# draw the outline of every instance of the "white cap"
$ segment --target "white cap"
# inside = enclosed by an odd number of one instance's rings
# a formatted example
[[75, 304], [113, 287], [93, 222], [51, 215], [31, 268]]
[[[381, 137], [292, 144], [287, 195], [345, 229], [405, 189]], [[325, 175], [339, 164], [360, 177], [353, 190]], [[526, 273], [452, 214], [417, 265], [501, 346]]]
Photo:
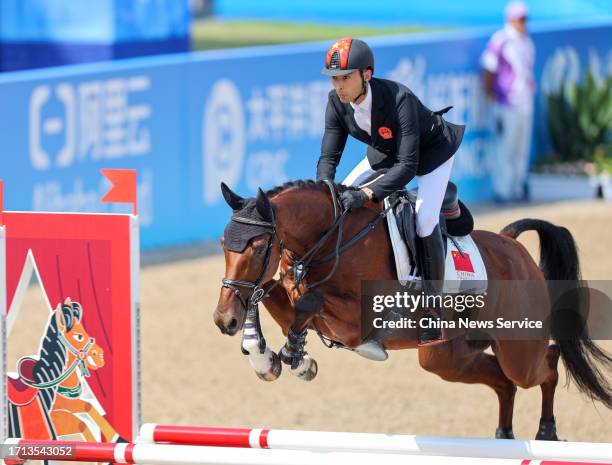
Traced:
[[505, 11], [506, 20], [509, 21], [520, 19], [520, 18], [527, 17], [528, 13], [528, 8], [526, 3], [522, 1], [515, 1], [510, 3], [506, 6]]

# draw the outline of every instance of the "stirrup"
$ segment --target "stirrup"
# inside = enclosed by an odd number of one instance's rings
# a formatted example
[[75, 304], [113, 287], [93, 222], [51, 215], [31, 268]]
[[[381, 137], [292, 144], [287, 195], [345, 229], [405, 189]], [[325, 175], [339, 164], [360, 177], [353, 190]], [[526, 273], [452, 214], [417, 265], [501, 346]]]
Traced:
[[369, 360], [376, 361], [383, 361], [387, 360], [388, 356], [387, 352], [380, 343], [374, 340], [370, 340], [361, 344], [354, 349], [355, 352], [361, 356]]

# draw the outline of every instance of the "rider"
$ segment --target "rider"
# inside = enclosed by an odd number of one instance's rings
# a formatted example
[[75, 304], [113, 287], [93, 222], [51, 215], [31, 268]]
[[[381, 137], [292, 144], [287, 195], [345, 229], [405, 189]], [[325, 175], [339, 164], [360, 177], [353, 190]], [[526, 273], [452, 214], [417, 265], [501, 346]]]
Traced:
[[[418, 186], [416, 209], [416, 224], [425, 294], [441, 293], [444, 276], [445, 247], [439, 224], [439, 217], [455, 154], [462, 140], [465, 127], [446, 122], [441, 115], [451, 108], [432, 112], [406, 87], [398, 82], [372, 77], [374, 70], [374, 56], [369, 46], [362, 39], [344, 38], [335, 42], [327, 52], [323, 74], [331, 77], [334, 89], [329, 94], [325, 117], [325, 128], [320, 156], [317, 167], [317, 180], [333, 179], [349, 134], [368, 145], [366, 156], [343, 181], [344, 185], [360, 186], [360, 190], [347, 190], [339, 197], [346, 211], [361, 207], [369, 200], [379, 202], [395, 191], [400, 190], [416, 176]], [[436, 343], [442, 339], [440, 329], [421, 329], [419, 336], [420, 345]], [[385, 174], [364, 185], [379, 169], [388, 169]], [[425, 316], [430, 319], [436, 316], [430, 308]]]

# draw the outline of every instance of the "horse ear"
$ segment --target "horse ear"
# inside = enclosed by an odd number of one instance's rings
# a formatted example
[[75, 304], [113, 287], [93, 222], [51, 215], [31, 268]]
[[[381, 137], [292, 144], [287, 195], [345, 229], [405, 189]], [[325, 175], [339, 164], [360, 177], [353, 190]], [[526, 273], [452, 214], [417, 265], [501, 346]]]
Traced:
[[73, 312], [75, 319], [80, 320], [81, 320], [82, 316], [82, 307], [80, 303], [75, 301], [73, 303], [72, 301], [72, 306]]
[[66, 331], [66, 324], [62, 311], [62, 304], [58, 304], [54, 312], [57, 325], [58, 328], [60, 332], [65, 333]]
[[234, 210], [241, 210], [244, 205], [244, 199], [240, 196], [232, 191], [223, 181], [221, 187], [222, 194], [227, 204]]
[[72, 302], [70, 297], [67, 297], [65, 300], [64, 304], [70, 306], [72, 306]]
[[256, 199], [256, 207], [258, 212], [265, 221], [273, 222], [272, 207], [270, 202], [266, 194], [259, 187]]

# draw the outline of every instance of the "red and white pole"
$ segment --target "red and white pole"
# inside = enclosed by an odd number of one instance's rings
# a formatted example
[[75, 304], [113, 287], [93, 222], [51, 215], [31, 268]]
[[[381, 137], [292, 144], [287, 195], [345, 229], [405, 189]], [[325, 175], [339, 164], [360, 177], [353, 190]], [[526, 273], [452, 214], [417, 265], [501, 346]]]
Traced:
[[[406, 465], [409, 459], [406, 455], [347, 452], [322, 452], [298, 450], [262, 450], [242, 448], [149, 444], [88, 443], [83, 442], [28, 440], [8, 440], [4, 447], [20, 446], [15, 455], [4, 459], [4, 463], [15, 463], [15, 458], [30, 460], [52, 460], [94, 462], [113, 462], [122, 464], [175, 465], [332, 465], [370, 465], [374, 463], [384, 463], [390, 465]], [[412, 456], [409, 461], [419, 465], [527, 465], [531, 463], [527, 460], [456, 457]], [[570, 462], [553, 462], [541, 461], [538, 465], [577, 465]], [[70, 454], [52, 452], [60, 451], [62, 447], [72, 448]]]
[[612, 444], [594, 443], [483, 439], [354, 433], [234, 428], [194, 427], [151, 424], [144, 424], [140, 431], [138, 443], [158, 443], [226, 447], [323, 451], [337, 451], [456, 457], [477, 457], [506, 459], [586, 461], [602, 463], [612, 463]]

